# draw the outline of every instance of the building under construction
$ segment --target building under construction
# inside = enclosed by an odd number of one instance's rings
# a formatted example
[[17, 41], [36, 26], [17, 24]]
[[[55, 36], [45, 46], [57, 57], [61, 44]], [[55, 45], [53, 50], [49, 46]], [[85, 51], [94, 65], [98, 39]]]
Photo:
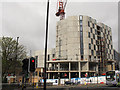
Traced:
[[49, 79], [61, 77], [59, 78], [77, 78], [91, 76], [101, 75], [107, 71], [110, 70], [114, 70], [115, 68], [115, 64], [113, 51], [112, 36], [111, 28], [106, 25], [102, 23], [97, 23], [97, 21], [96, 20], [92, 18], [87, 16], [80, 15], [78, 16], [70, 16], [65, 19], [58, 21], [56, 27], [56, 40], [55, 57], [47, 62], [47, 75]]

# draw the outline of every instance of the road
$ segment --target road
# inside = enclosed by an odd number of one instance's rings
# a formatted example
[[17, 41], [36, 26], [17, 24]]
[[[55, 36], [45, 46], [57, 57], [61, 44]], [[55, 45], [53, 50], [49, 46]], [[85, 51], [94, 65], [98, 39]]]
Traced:
[[[47, 86], [47, 90], [120, 90], [120, 87], [117, 87], [107, 86], [104, 84], [96, 84], [84, 85], [78, 84], [80, 85], [66, 85], [62, 86], [64, 85], [58, 86]], [[18, 86], [12, 85], [7, 85], [2, 87], [4, 88], [1, 90], [22, 90], [22, 88]], [[36, 88], [31, 87], [27, 87], [23, 89], [26, 90], [44, 90], [42, 86], [37, 88], [35, 87]]]

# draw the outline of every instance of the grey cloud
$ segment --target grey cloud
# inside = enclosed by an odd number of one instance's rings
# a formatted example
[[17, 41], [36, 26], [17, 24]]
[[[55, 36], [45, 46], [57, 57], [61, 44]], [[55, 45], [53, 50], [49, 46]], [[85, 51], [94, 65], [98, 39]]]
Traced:
[[[3, 29], [3, 35], [8, 36], [14, 37], [15, 39], [18, 35], [20, 37], [19, 42], [27, 47], [28, 51], [30, 50], [34, 51], [35, 50], [43, 49], [44, 47], [45, 34], [46, 14], [46, 2], [21, 2], [17, 3], [13, 2], [9, 3], [8, 2], [4, 2], [3, 5], [3, 17], [2, 22], [3, 26], [2, 31]], [[118, 27], [117, 18], [118, 20], [117, 11], [117, 3], [113, 3], [107, 2], [109, 3], [101, 2], [69, 2], [69, 0], [68, 1], [66, 8], [66, 18], [67, 16], [78, 15], [86, 15], [90, 16], [98, 21], [108, 25], [109, 26], [115, 31], [112, 32], [113, 36], [113, 41], [115, 49], [117, 49], [116, 43], [118, 43], [117, 39], [115, 38], [119, 37], [117, 35], [117, 29], [118, 31], [117, 25]], [[55, 16], [56, 10], [56, 2], [50, 2], [49, 25], [49, 37], [48, 47], [51, 48], [55, 47], [56, 33], [56, 22], [60, 19]]]

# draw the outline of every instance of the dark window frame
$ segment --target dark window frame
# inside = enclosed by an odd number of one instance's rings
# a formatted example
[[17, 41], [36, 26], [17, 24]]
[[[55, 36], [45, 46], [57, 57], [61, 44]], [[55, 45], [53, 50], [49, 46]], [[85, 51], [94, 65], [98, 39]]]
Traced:
[[88, 25], [90, 28], [90, 22], [88, 20]]

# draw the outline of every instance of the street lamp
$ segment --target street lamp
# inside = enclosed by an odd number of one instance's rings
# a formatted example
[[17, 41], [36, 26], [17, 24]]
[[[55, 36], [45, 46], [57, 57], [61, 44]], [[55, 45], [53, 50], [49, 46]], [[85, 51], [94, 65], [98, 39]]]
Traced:
[[49, 0], [48, 0], [47, 5], [47, 10], [46, 23], [46, 31], [45, 44], [45, 53], [44, 66], [44, 90], [46, 90], [46, 65], [47, 53], [47, 45], [48, 33], [48, 22], [49, 10]]

